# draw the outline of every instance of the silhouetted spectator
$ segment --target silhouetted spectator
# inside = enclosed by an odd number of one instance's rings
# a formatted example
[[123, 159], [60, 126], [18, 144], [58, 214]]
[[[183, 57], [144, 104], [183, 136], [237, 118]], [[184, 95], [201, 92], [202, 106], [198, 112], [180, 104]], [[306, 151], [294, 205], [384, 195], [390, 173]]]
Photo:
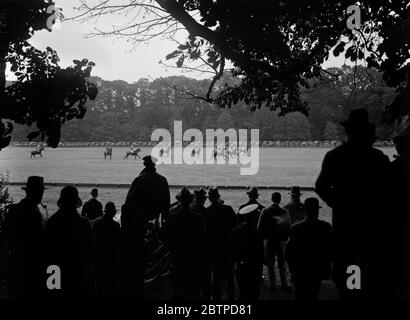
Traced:
[[294, 224], [291, 228], [289, 241], [287, 245], [286, 252], [287, 259], [294, 282], [295, 290], [295, 299], [314, 300], [318, 299], [322, 279], [329, 279], [331, 271], [332, 237], [332, 229], [330, 224], [324, 221], [318, 220], [319, 210], [319, 201], [315, 198], [309, 198], [305, 200], [305, 210], [307, 215], [306, 219], [298, 223]]
[[[258, 218], [260, 214], [264, 207], [264, 206], [260, 204], [257, 200], [259, 197], [258, 189], [255, 187], [250, 187], [247, 192], [246, 192], [249, 198], [248, 202], [247, 202], [239, 207], [239, 210], [246, 206], [250, 205], [251, 204], [257, 204], [258, 206]], [[240, 224], [245, 221], [245, 219], [242, 215], [238, 215], [238, 223]]]
[[81, 216], [86, 217], [90, 220], [93, 220], [103, 215], [103, 207], [100, 201], [97, 200], [98, 196], [98, 190], [97, 188], [93, 188], [90, 193], [92, 197], [91, 199], [85, 202], [82, 209]]
[[300, 199], [301, 195], [300, 187], [298, 186], [292, 186], [290, 192], [291, 199], [289, 203], [287, 203], [284, 207], [285, 210], [287, 210], [289, 215], [291, 224], [294, 224], [305, 219], [306, 217], [303, 204]]
[[[131, 210], [130, 215], [130, 224], [135, 215], [142, 215], [146, 221], [156, 219], [161, 215], [163, 220], [166, 220], [170, 204], [170, 196], [168, 183], [166, 178], [156, 172], [155, 164], [151, 156], [145, 156], [143, 159], [143, 163], [145, 167], [141, 172], [137, 178], [133, 181], [125, 201], [125, 206], [137, 206], [138, 210]], [[128, 215], [120, 217], [124, 220], [124, 224], [128, 223]]]
[[146, 227], [149, 220], [157, 219], [161, 216], [164, 221], [167, 218], [170, 204], [170, 194], [167, 179], [156, 172], [155, 164], [150, 155], [143, 158], [143, 163], [145, 167], [139, 175], [133, 181], [121, 211], [122, 247], [122, 258], [125, 275], [123, 293], [130, 298], [142, 298], [146, 265], [145, 257], [145, 242], [144, 238], [147, 231]]
[[40, 294], [42, 285], [42, 274], [44, 275], [46, 271], [42, 262], [42, 245], [43, 219], [38, 207], [42, 200], [45, 188], [43, 177], [34, 176], [30, 176], [27, 180], [26, 186], [21, 188], [26, 191], [26, 197], [16, 204], [10, 205], [6, 213], [4, 229], [7, 260], [7, 296], [11, 299], [38, 299]]
[[229, 245], [232, 231], [237, 225], [237, 218], [235, 213], [231, 206], [226, 205], [221, 201], [218, 189], [213, 187], [208, 190], [208, 198], [211, 203], [209, 207], [207, 207], [206, 218], [205, 220], [208, 227], [208, 231], [211, 247], [210, 246], [211, 258], [212, 280], [212, 298], [215, 300], [221, 300], [221, 286], [224, 281], [227, 281], [228, 297], [230, 300], [234, 300], [234, 277], [233, 266], [229, 252]]
[[392, 297], [402, 299], [410, 299], [410, 200], [410, 133], [404, 133], [397, 136], [393, 139], [397, 152], [395, 156], [395, 160], [391, 163], [389, 173], [390, 178], [391, 202], [390, 210], [394, 216], [388, 220], [390, 227], [386, 227], [386, 231], [388, 231], [391, 245], [389, 249], [391, 260], [389, 271], [392, 277]]
[[275, 191], [272, 195], [272, 205], [262, 210], [258, 225], [258, 230], [261, 234], [264, 240], [265, 250], [265, 255], [267, 263], [269, 275], [270, 285], [271, 289], [275, 290], [276, 285], [275, 266], [275, 261], [277, 257], [278, 267], [280, 274], [281, 286], [283, 290], [289, 290], [285, 261], [285, 246], [288, 239], [290, 227], [291, 226], [288, 212], [280, 207], [281, 198], [281, 194]]
[[94, 272], [95, 244], [91, 227], [87, 218], [81, 217], [77, 210], [82, 205], [82, 201], [79, 197], [77, 188], [73, 186], [65, 186], [61, 191], [59, 199], [57, 203], [59, 210], [53, 215], [48, 220], [45, 227], [45, 236], [46, 258], [47, 266], [54, 265], [58, 266], [61, 271], [61, 289], [48, 290], [49, 297], [53, 299], [90, 299], [94, 298], [95, 281]]
[[190, 205], [193, 199], [191, 192], [185, 186], [180, 193], [180, 199], [181, 205], [178, 210], [171, 215], [164, 226], [163, 236], [165, 245], [169, 248], [171, 255], [171, 259], [174, 267], [175, 287], [174, 298], [186, 300], [199, 300], [201, 292], [202, 269], [206, 252], [206, 233], [204, 224], [201, 216], [190, 209]]
[[206, 190], [202, 188], [197, 188], [194, 192], [194, 199], [193, 203], [191, 207], [192, 211], [193, 211], [199, 214], [203, 220], [205, 226], [206, 232], [206, 250], [204, 253], [204, 262], [202, 268], [202, 280], [201, 284], [202, 298], [205, 300], [210, 300], [211, 298], [210, 283], [211, 285], [211, 272], [210, 249], [211, 244], [209, 236], [207, 231], [209, 227], [206, 220], [206, 209], [204, 205], [207, 199]]
[[240, 215], [244, 216], [244, 223], [233, 230], [231, 242], [231, 254], [232, 258], [235, 263], [236, 277], [238, 283], [241, 300], [255, 300], [259, 297], [260, 291], [260, 286], [263, 269], [264, 255], [263, 242], [262, 238], [257, 229], [258, 216], [259, 214], [257, 204], [252, 204], [242, 208], [239, 212]]
[[114, 220], [117, 210], [113, 202], [108, 202], [105, 206], [104, 215], [94, 220], [92, 226], [96, 243], [96, 281], [102, 298], [112, 298], [116, 296], [117, 283], [116, 279], [118, 278], [119, 269], [118, 264], [118, 258], [120, 239], [120, 224]]
[[[342, 298], [368, 298], [372, 296], [380, 298], [386, 292], [381, 288], [386, 277], [379, 277], [383, 272], [383, 263], [389, 263], [382, 259], [380, 253], [386, 251], [386, 240], [379, 235], [384, 234], [383, 225], [385, 217], [387, 201], [383, 201], [386, 195], [387, 175], [389, 160], [381, 151], [371, 146], [375, 139], [374, 128], [369, 124], [367, 110], [363, 109], [351, 110], [348, 121], [342, 122], [348, 137], [348, 141], [328, 152], [324, 158], [321, 172], [316, 182], [316, 193], [333, 209], [332, 222], [335, 239], [335, 255], [334, 278]], [[348, 276], [347, 269], [351, 265], [357, 265], [361, 269], [362, 285], [362, 290], [349, 290], [346, 285]]]

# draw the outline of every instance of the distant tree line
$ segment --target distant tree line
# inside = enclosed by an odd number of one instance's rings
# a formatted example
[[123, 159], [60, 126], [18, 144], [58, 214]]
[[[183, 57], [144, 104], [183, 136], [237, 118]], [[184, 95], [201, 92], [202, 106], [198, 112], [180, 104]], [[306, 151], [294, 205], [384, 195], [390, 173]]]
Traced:
[[[348, 116], [349, 110], [362, 106], [368, 109], [371, 120], [376, 123], [377, 135], [380, 139], [391, 139], [399, 127], [382, 124], [381, 117], [383, 109], [395, 96], [394, 90], [386, 86], [379, 72], [362, 67], [345, 67], [328, 69], [330, 73], [341, 75], [336, 79], [333, 75], [312, 81], [310, 90], [301, 88], [301, 97], [309, 106], [309, 117], [299, 112], [292, 112], [282, 116], [266, 107], [252, 111], [249, 106], [239, 101], [234, 107], [222, 109], [199, 98], [208, 85], [207, 80], [198, 80], [181, 76], [175, 76], [150, 80], [143, 78], [131, 84], [121, 80], [107, 81], [97, 77], [88, 79], [97, 84], [99, 93], [95, 101], [89, 102], [88, 111], [82, 120], [73, 120], [63, 125], [61, 141], [148, 141], [156, 128], [165, 128], [172, 132], [174, 120], [183, 121], [183, 129], [196, 128], [201, 130], [221, 128], [225, 130], [229, 128], [258, 128], [260, 132], [260, 140], [342, 140], [344, 132], [339, 123]], [[27, 134], [33, 130], [28, 127], [16, 126], [13, 135], [13, 141], [25, 141]], [[233, 80], [226, 74], [220, 85], [221, 89], [224, 83]]]

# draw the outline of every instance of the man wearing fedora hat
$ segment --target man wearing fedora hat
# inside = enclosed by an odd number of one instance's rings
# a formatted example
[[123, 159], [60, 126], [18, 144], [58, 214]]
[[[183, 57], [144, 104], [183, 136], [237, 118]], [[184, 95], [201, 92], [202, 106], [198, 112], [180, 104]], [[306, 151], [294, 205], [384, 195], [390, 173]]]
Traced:
[[170, 195], [168, 183], [166, 178], [156, 172], [156, 162], [154, 158], [149, 155], [142, 158], [143, 162], [144, 168], [134, 180], [127, 194], [125, 202], [121, 209], [121, 225], [123, 237], [122, 246], [122, 257], [124, 268], [124, 294], [130, 298], [143, 298], [144, 279], [146, 266], [143, 257], [145, 249], [145, 236], [147, 232], [147, 222], [155, 219], [158, 226], [159, 219], [166, 220], [168, 215], [170, 204]]
[[180, 192], [180, 205], [176, 211], [174, 211], [165, 224], [163, 230], [163, 235], [164, 243], [168, 248], [170, 252], [173, 265], [175, 278], [174, 295], [174, 299], [193, 300], [199, 300], [201, 291], [202, 269], [205, 261], [204, 257], [206, 252], [206, 233], [204, 224], [201, 216], [197, 213], [192, 211], [190, 207], [194, 197], [186, 186]]
[[290, 200], [284, 207], [285, 210], [287, 210], [289, 215], [291, 224], [294, 224], [298, 222], [303, 221], [306, 217], [306, 216], [303, 203], [302, 203], [300, 198], [302, 194], [299, 186], [292, 186], [290, 189], [290, 195], [291, 199]]
[[69, 185], [62, 188], [57, 204], [59, 208], [48, 220], [45, 226], [44, 234], [45, 244], [45, 259], [47, 266], [52, 265], [57, 265], [61, 271], [61, 290], [47, 290], [47, 295], [52, 299], [92, 299], [95, 293], [94, 270], [94, 260], [96, 248], [91, 227], [88, 219], [80, 216], [77, 210], [82, 204], [77, 188], [73, 186]]
[[[324, 158], [321, 171], [316, 182], [316, 193], [333, 209], [332, 224], [334, 229], [335, 243], [335, 251], [334, 278], [342, 298], [368, 298], [378, 293], [380, 281], [380, 249], [385, 245], [379, 234], [383, 232], [383, 213], [388, 212], [386, 205], [383, 201], [386, 190], [389, 161], [388, 157], [381, 151], [372, 147], [374, 140], [374, 135], [371, 124], [368, 119], [368, 114], [366, 109], [351, 110], [348, 120], [341, 123], [344, 127], [348, 138], [346, 142], [327, 153]], [[360, 265], [362, 277], [362, 290], [349, 290], [346, 285], [348, 275], [346, 271], [349, 265]]]
[[281, 198], [281, 194], [278, 192], [274, 192], [271, 198], [273, 203], [268, 207], [262, 210], [258, 224], [258, 230], [264, 239], [265, 255], [268, 269], [270, 288], [272, 291], [276, 291], [275, 260], [277, 260], [282, 290], [289, 291], [286, 266], [285, 261], [285, 246], [289, 235], [289, 231], [291, 224], [288, 212], [280, 206]]
[[204, 253], [204, 264], [202, 270], [202, 283], [201, 281], [202, 296], [203, 300], [210, 300], [211, 298], [210, 286], [211, 282], [211, 272], [210, 249], [210, 239], [208, 233], [209, 226], [209, 222], [207, 218], [206, 209], [204, 205], [207, 199], [207, 191], [203, 188], [198, 188], [194, 190], [194, 200], [192, 205], [191, 210], [199, 214], [203, 220], [207, 234], [206, 241], [206, 250]]
[[321, 283], [322, 279], [329, 279], [330, 274], [332, 251], [332, 241], [333, 241], [331, 224], [318, 219], [320, 206], [318, 199], [313, 197], [305, 200], [305, 208], [307, 216], [305, 220], [295, 224], [291, 227], [289, 239], [286, 249], [286, 255], [290, 270], [293, 277], [295, 288], [295, 299], [308, 300], [318, 300]]
[[133, 181], [125, 200], [125, 205], [136, 206], [138, 207], [138, 212], [130, 213], [131, 214], [139, 214], [143, 216], [143, 218], [148, 220], [157, 218], [161, 215], [164, 221], [166, 219], [170, 204], [170, 196], [168, 183], [166, 178], [156, 172], [155, 161], [152, 156], [145, 156], [143, 159], [143, 163], [145, 167], [138, 176]]
[[207, 207], [206, 218], [210, 243], [212, 282], [212, 296], [213, 300], [221, 300], [221, 289], [222, 283], [226, 281], [229, 301], [234, 299], [234, 278], [233, 263], [230, 258], [229, 249], [229, 245], [232, 231], [237, 225], [237, 217], [232, 207], [224, 204], [221, 198], [217, 187], [211, 187], [208, 191], [208, 197], [211, 204]]
[[96, 256], [96, 265], [95, 263], [96, 279], [99, 293], [102, 298], [111, 298], [115, 297], [117, 286], [117, 276], [119, 272], [119, 259], [120, 227], [119, 223], [114, 220], [117, 210], [115, 204], [110, 201], [106, 203], [103, 216], [99, 217], [92, 222], [92, 227], [97, 249]]
[[[249, 187], [246, 193], [247, 193], [249, 199], [248, 202], [247, 202], [239, 207], [239, 210], [243, 209], [242, 208], [252, 204], [257, 204], [258, 206], [258, 215], [259, 217], [260, 213], [264, 208], [265, 207], [256, 200], [259, 198], [259, 193], [257, 187]], [[240, 215], [238, 215], [238, 220], [239, 224], [240, 224], [245, 221], [242, 220], [245, 218]]]
[[7, 268], [7, 294], [10, 299], [38, 299], [40, 295], [42, 280], [43, 267], [42, 258], [42, 245], [43, 219], [38, 207], [42, 200], [45, 188], [43, 177], [35, 176], [28, 177], [26, 185], [21, 188], [26, 191], [26, 197], [16, 204], [10, 206], [5, 215], [5, 226], [4, 226], [6, 250], [8, 255]]

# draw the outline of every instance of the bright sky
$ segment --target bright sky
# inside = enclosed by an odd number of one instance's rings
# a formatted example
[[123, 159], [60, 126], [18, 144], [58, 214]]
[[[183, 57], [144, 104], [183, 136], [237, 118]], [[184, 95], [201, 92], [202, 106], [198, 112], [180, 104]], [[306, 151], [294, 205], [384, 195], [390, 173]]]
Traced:
[[[120, 79], [132, 83], [141, 78], [156, 78], [182, 74], [195, 78], [202, 78], [207, 75], [196, 73], [184, 73], [176, 69], [168, 69], [164, 66], [159, 64], [160, 60], [164, 61], [166, 55], [176, 49], [176, 44], [170, 40], [157, 38], [152, 40], [147, 44], [141, 44], [132, 51], [133, 46], [124, 39], [117, 39], [110, 37], [101, 37], [87, 38], [83, 37], [97, 26], [106, 30], [114, 24], [123, 23], [128, 20], [123, 17], [110, 16], [109, 19], [101, 19], [97, 25], [88, 22], [82, 23], [68, 21], [62, 23], [60, 28], [50, 32], [46, 30], [36, 32], [30, 41], [36, 48], [44, 50], [48, 46], [56, 50], [61, 60], [60, 65], [64, 67], [71, 65], [74, 59], [80, 60], [86, 58], [96, 63], [92, 75], [108, 80]], [[61, 7], [66, 17], [74, 15], [76, 11], [72, 8], [79, 2], [76, 0], [56, 0], [56, 6]], [[344, 57], [332, 58], [325, 63], [323, 67], [338, 66], [344, 64]], [[8, 79], [12, 80], [11, 73], [7, 71]]]

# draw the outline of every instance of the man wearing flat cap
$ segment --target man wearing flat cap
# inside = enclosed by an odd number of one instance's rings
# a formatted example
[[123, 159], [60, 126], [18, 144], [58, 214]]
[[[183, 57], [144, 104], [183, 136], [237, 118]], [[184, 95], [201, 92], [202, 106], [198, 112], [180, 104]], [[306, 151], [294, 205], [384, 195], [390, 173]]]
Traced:
[[[386, 188], [389, 163], [389, 158], [380, 150], [373, 147], [374, 137], [371, 124], [368, 119], [368, 113], [366, 109], [351, 110], [348, 120], [341, 123], [344, 127], [348, 138], [346, 142], [327, 153], [324, 158], [321, 171], [316, 183], [316, 192], [333, 210], [332, 221], [335, 239], [335, 263], [334, 278], [342, 298], [354, 299], [363, 298], [369, 298], [380, 293], [380, 272], [381, 260], [380, 252], [383, 252], [384, 238], [379, 236], [383, 231], [383, 214], [389, 211], [385, 208], [386, 203], [381, 201], [384, 197]], [[361, 268], [362, 282], [362, 290], [349, 290], [346, 285], [348, 265], [357, 265]]]
[[41, 275], [43, 271], [42, 258], [42, 243], [43, 219], [38, 207], [42, 200], [45, 188], [43, 177], [35, 176], [30, 176], [27, 180], [26, 186], [21, 188], [26, 191], [26, 197], [16, 204], [10, 206], [6, 213], [4, 230], [7, 255], [7, 294], [10, 299], [39, 299], [41, 284]]

